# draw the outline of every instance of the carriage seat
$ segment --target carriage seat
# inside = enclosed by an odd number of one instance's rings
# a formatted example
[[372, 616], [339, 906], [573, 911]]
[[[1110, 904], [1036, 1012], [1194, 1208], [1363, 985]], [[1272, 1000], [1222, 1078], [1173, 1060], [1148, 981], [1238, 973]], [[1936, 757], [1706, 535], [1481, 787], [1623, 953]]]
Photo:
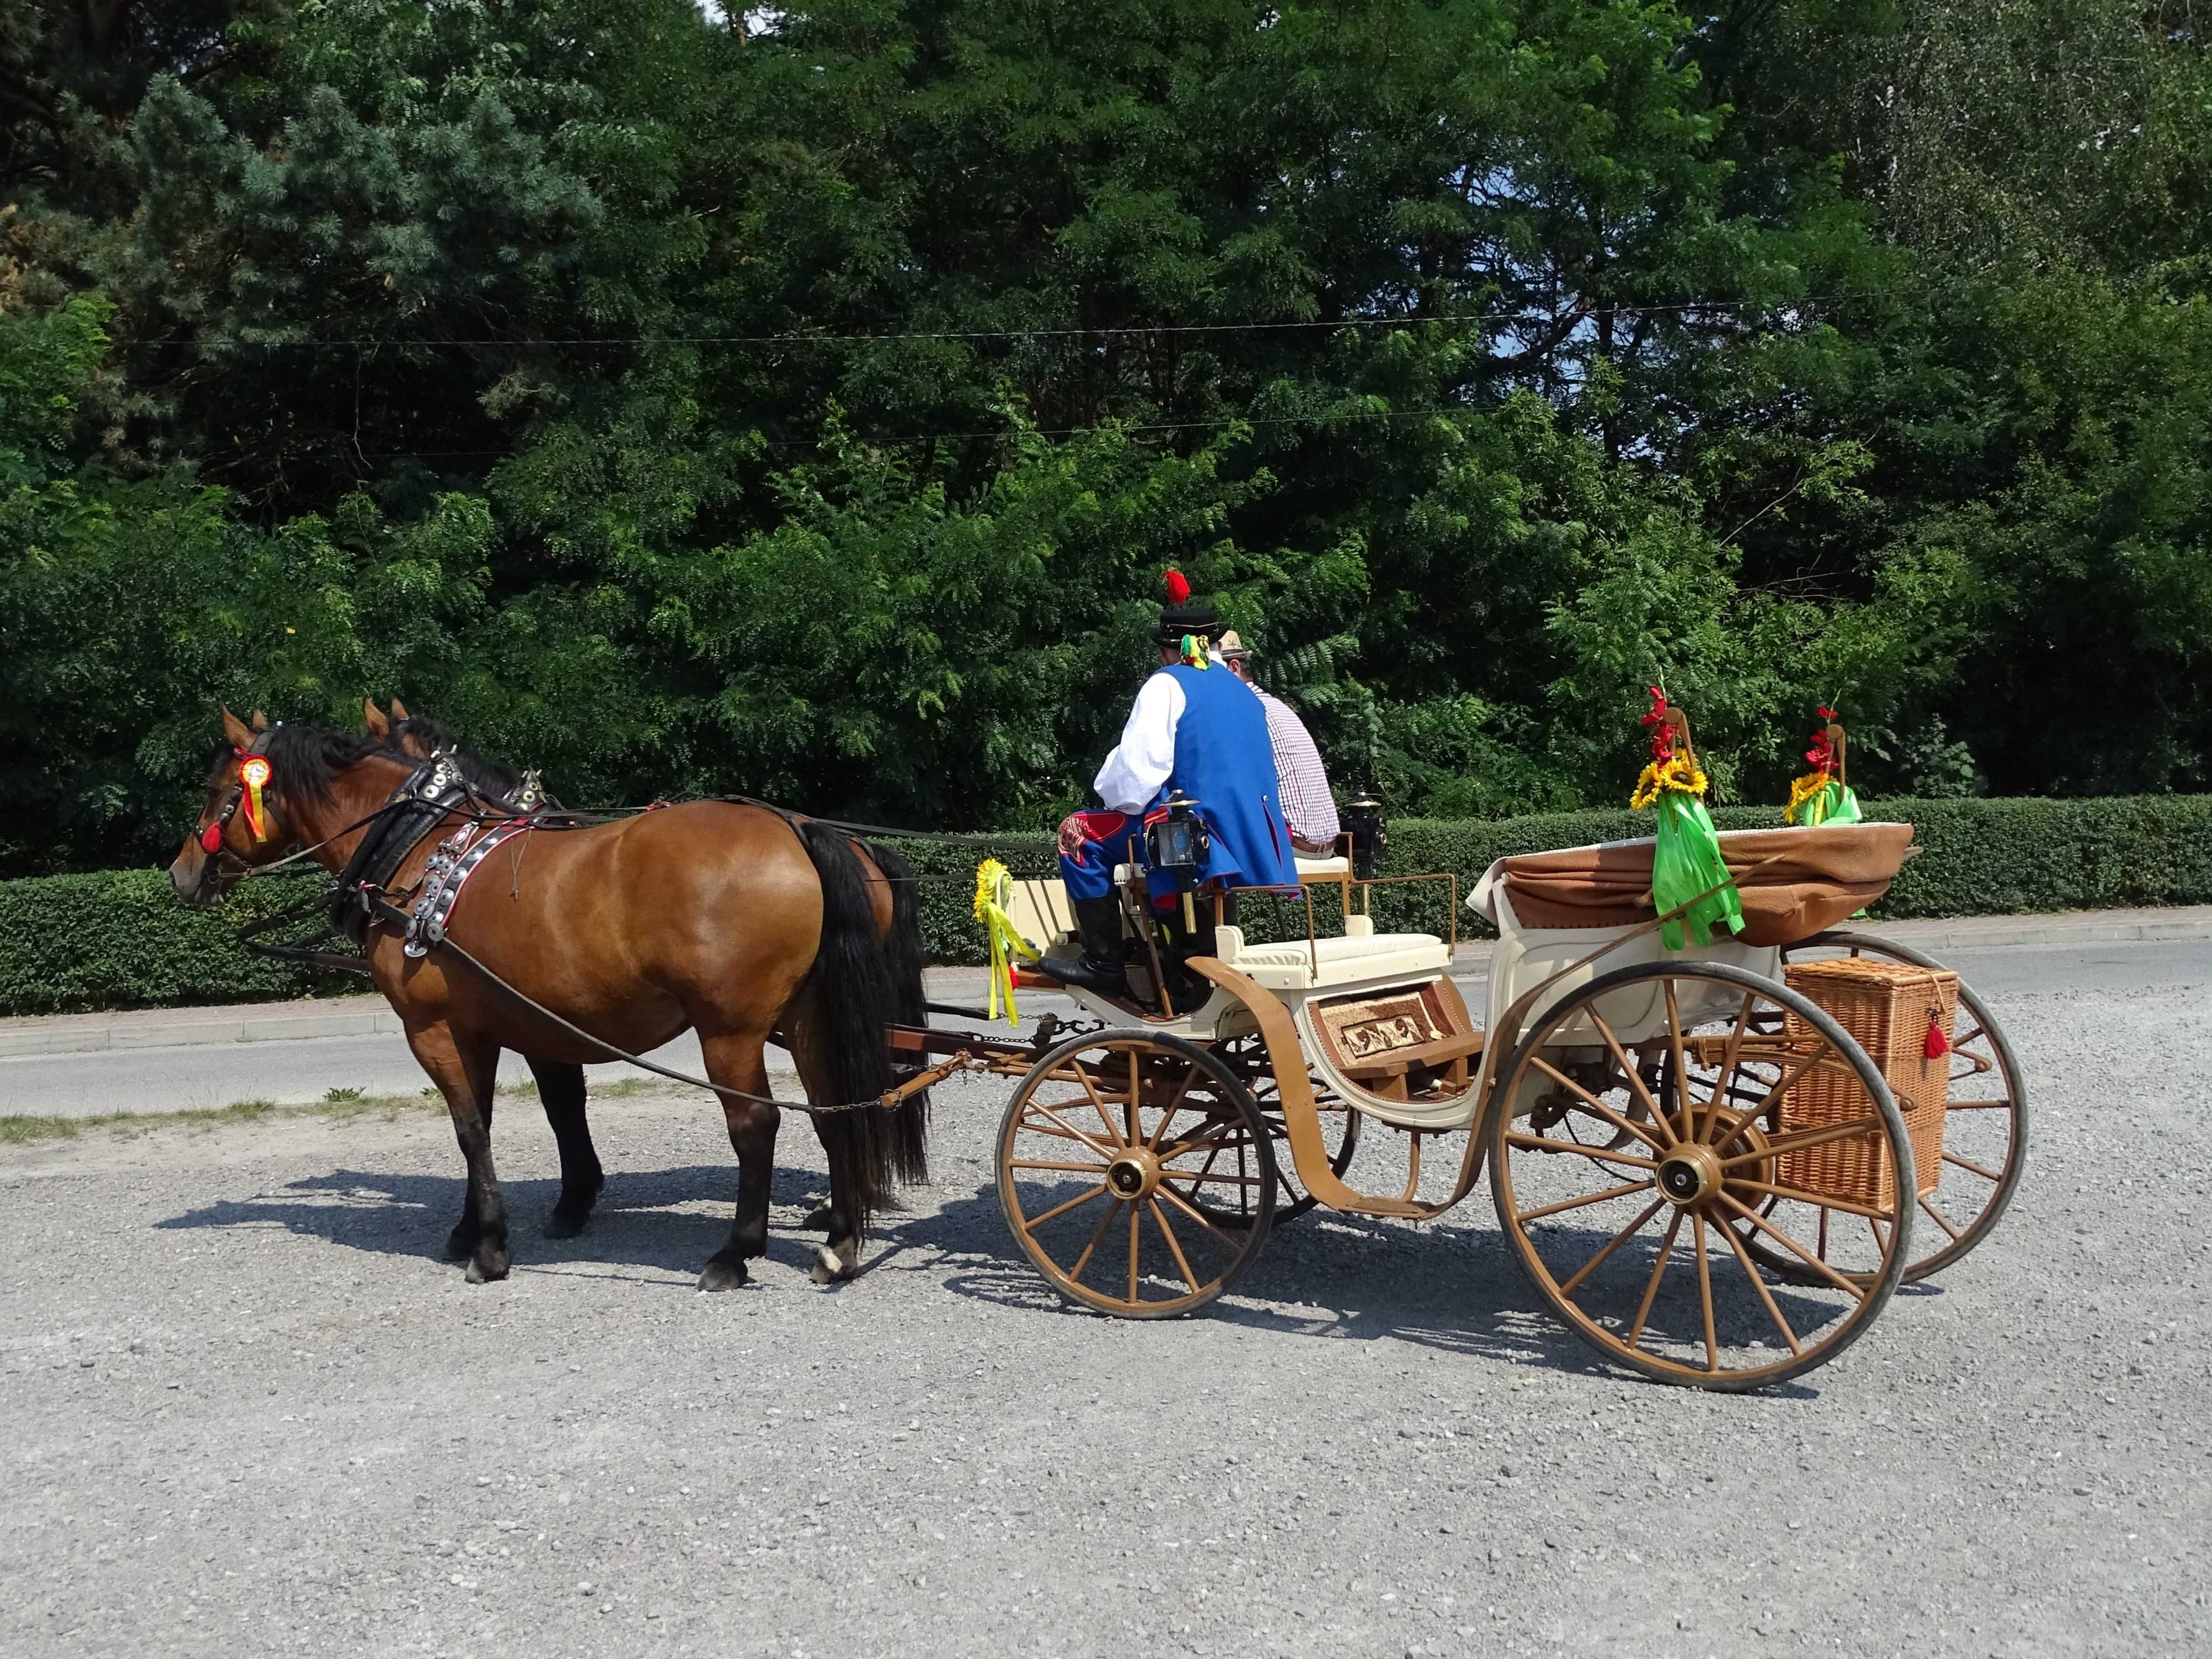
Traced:
[[[1440, 938], [1418, 933], [1374, 933], [1371, 918], [1355, 915], [1346, 919], [1345, 937], [1317, 939], [1310, 950], [1304, 939], [1263, 945], [1248, 944], [1242, 928], [1225, 925], [1216, 930], [1216, 950], [1223, 963], [1273, 990], [1297, 990], [1389, 977], [1423, 975], [1443, 972], [1449, 967], [1450, 950]], [[1006, 913], [1021, 935], [1048, 956], [1072, 955], [1076, 949], [1077, 923], [1063, 884], [1057, 878], [1014, 881]]]
[[1370, 917], [1357, 915], [1347, 918], [1346, 936], [1317, 939], [1310, 946], [1303, 939], [1261, 945], [1246, 944], [1242, 929], [1226, 925], [1216, 930], [1217, 952], [1224, 964], [1274, 991], [1297, 991], [1385, 978], [1431, 976], [1449, 969], [1450, 948], [1437, 936], [1414, 933], [1374, 933]]

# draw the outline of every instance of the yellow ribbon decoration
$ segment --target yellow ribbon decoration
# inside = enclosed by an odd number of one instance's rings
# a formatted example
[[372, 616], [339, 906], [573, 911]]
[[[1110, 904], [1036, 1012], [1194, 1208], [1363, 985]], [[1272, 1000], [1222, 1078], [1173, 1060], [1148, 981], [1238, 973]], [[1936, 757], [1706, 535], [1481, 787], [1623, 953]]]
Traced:
[[240, 775], [246, 790], [244, 804], [248, 827], [257, 843], [268, 838], [267, 819], [261, 793], [272, 775], [272, 767], [268, 760], [259, 756], [250, 756], [241, 764]]
[[1006, 912], [1012, 897], [1012, 878], [1007, 868], [996, 859], [987, 859], [978, 867], [973, 909], [975, 916], [985, 927], [990, 948], [990, 987], [988, 1012], [989, 1018], [998, 1018], [1000, 1000], [1003, 990], [1008, 1024], [1018, 1024], [1012, 975], [1012, 957], [1019, 956], [1031, 961], [1042, 960], [1042, 952], [1025, 940]]

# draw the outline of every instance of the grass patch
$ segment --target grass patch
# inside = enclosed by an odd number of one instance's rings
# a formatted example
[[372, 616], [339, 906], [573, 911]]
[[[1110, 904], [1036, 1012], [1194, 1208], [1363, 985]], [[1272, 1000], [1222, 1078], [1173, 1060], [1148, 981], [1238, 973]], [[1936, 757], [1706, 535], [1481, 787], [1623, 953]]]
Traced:
[[[110, 1113], [83, 1116], [0, 1115], [0, 1145], [29, 1146], [77, 1139], [83, 1135], [103, 1133], [114, 1139], [131, 1139], [157, 1132], [182, 1128], [204, 1132], [225, 1126], [275, 1120], [319, 1119], [340, 1123], [373, 1116], [389, 1123], [405, 1115], [443, 1114], [445, 1103], [435, 1088], [405, 1095], [370, 1095], [359, 1088], [331, 1088], [320, 1102], [283, 1105], [264, 1099], [246, 1100], [213, 1109], [191, 1109], [157, 1113]], [[596, 1101], [671, 1093], [683, 1086], [648, 1079], [621, 1079], [590, 1088], [589, 1099]], [[538, 1092], [534, 1080], [499, 1085], [495, 1094], [497, 1100], [536, 1099]]]

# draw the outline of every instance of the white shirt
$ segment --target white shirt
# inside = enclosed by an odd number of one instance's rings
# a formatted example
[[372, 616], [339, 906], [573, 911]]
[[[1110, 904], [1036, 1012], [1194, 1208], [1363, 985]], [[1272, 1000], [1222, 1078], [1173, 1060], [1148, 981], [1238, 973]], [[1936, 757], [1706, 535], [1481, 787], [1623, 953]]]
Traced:
[[1134, 815], [1146, 810], [1174, 769], [1176, 732], [1187, 702], [1183, 691], [1175, 675], [1158, 671], [1148, 678], [1137, 695], [1117, 747], [1106, 758], [1093, 781], [1105, 809]]

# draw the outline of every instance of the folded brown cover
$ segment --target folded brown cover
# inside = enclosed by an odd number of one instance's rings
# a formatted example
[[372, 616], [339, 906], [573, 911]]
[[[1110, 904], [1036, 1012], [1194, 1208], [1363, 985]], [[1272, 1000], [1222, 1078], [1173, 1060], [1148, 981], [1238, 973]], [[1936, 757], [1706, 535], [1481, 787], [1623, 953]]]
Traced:
[[[1759, 947], [1792, 945], [1836, 925], [1885, 893], [1901, 866], [1914, 832], [1910, 823], [1865, 823], [1814, 828], [1723, 832], [1718, 841], [1730, 871], [1736, 878], [1745, 926], [1739, 939]], [[1656, 913], [1648, 896], [1652, 874], [1652, 841], [1643, 841], [1511, 857], [1504, 860], [1503, 885], [1510, 907], [1523, 928], [1625, 927], [1651, 920]]]

